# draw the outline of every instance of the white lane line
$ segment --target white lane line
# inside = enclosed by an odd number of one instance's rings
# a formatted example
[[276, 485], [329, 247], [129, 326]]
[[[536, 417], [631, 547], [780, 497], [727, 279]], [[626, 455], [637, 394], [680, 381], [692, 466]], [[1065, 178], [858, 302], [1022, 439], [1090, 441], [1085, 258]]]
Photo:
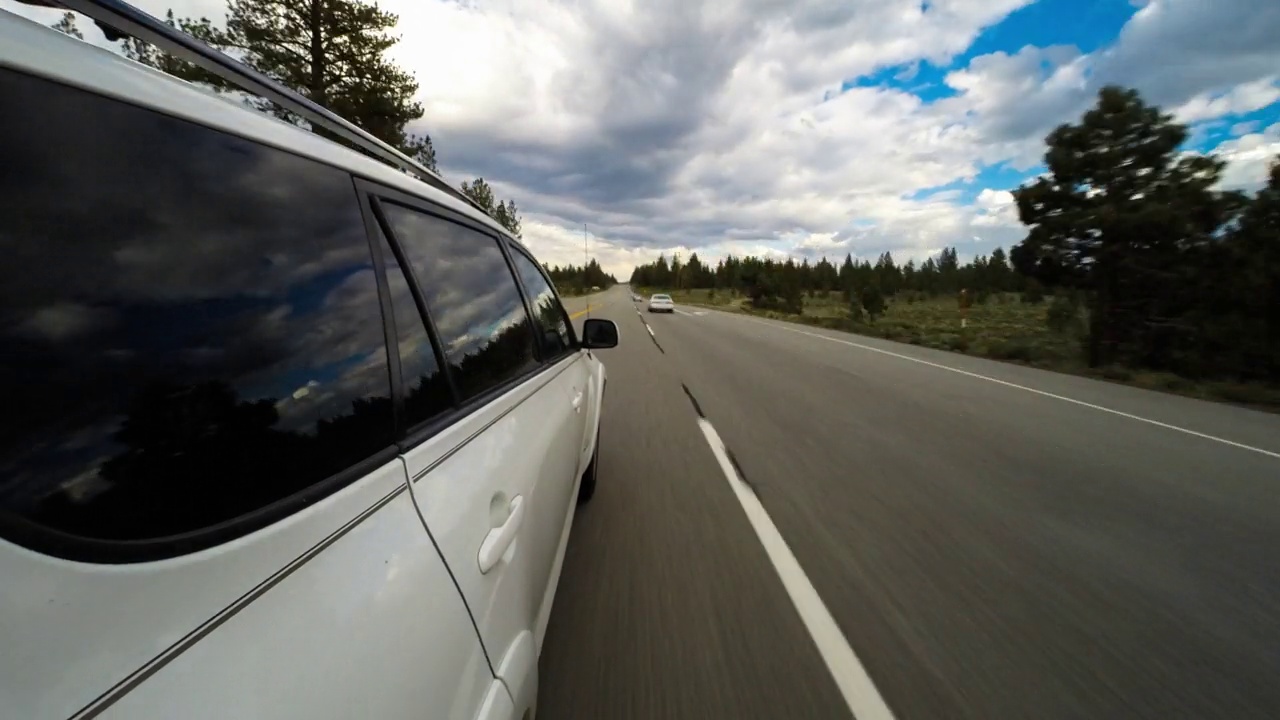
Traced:
[[648, 332], [651, 336], [656, 338], [656, 336], [653, 331], [652, 327], [645, 323], [645, 326]]
[[921, 364], [1047, 397], [1189, 435], [1278, 459], [1280, 459], [1279, 453], [1208, 434], [1064, 396], [925, 360], [867, 345], [762, 321], [757, 319], [738, 316], [742, 319], [782, 330], [833, 342]]
[[757, 497], [739, 477], [716, 430], [705, 418], [698, 418], [699, 425], [710, 447], [773, 565], [782, 583], [854, 717], [858, 720], [893, 720], [893, 715], [817, 592]]
[[675, 312], [680, 314], [692, 317], [694, 314], [677, 308], [676, 307]]

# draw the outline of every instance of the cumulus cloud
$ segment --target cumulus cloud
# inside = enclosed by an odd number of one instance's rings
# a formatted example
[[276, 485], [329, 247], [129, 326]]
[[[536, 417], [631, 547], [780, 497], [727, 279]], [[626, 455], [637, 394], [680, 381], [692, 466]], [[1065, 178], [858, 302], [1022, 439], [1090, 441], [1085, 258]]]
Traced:
[[[523, 212], [526, 243], [548, 264], [582, 263], [581, 228], [588, 224], [592, 255], [620, 278], [658, 254], [696, 251], [709, 260], [729, 252], [873, 256], [885, 250], [911, 258], [954, 244], [977, 253], [1022, 237], [1006, 186], [984, 186], [983, 170], [999, 164], [1016, 171], [1033, 171], [1041, 159], [1043, 136], [1057, 124], [1078, 118], [1104, 83], [1130, 85], [1186, 122], [1223, 121], [1280, 100], [1280, 4], [1270, 0], [1153, 0], [1133, 3], [1136, 12], [1111, 44], [1087, 55], [1072, 45], [1014, 47], [966, 59], [974, 39], [1031, 0], [803, 0], [725, 0], [721, 2], [585, 0], [577, 2], [383, 0], [382, 6], [401, 15], [393, 58], [417, 75], [425, 116], [414, 128], [432, 134], [445, 174], [455, 181], [483, 175], [501, 197], [515, 197]], [[1224, 184], [1254, 178], [1271, 136], [1243, 126], [1222, 150], [1233, 155]], [[944, 68], [948, 97], [928, 102], [906, 88], [925, 67]], [[184, 0], [177, 12], [223, 17], [218, 0]], [[847, 87], [852, 81], [882, 71], [902, 86]], [[168, 6], [161, 0], [138, 0], [141, 6], [159, 15]], [[964, 191], [945, 195], [929, 191], [945, 187]]]
[[1220, 181], [1220, 186], [1226, 189], [1236, 189], [1255, 191], [1266, 184], [1270, 165], [1280, 154], [1280, 123], [1275, 123], [1261, 132], [1249, 133], [1225, 142], [1218, 146], [1217, 153], [1227, 164]]
[[1221, 92], [1200, 92], [1174, 109], [1174, 115], [1180, 122], [1191, 123], [1236, 114], [1247, 113], [1267, 107], [1280, 99], [1280, 75], [1272, 75], [1255, 81], [1240, 84]]
[[[442, 162], [451, 173], [496, 178], [503, 192], [524, 199], [528, 242], [552, 262], [579, 262], [577, 227], [586, 221], [592, 229], [594, 253], [607, 268], [624, 276], [632, 263], [693, 247], [711, 258], [734, 247], [801, 256], [850, 252], [869, 256], [886, 249], [912, 256], [977, 237], [983, 247], [1014, 242], [1022, 235], [1006, 188], [974, 188], [962, 199], [918, 195], [921, 189], [974, 180], [985, 166], [1002, 162], [1024, 171], [1039, 163], [1045, 133], [1086, 110], [1102, 83], [1123, 82], [1194, 121], [1262, 108], [1276, 99], [1275, 67], [1280, 65], [1279, 21], [1274, 4], [1240, 0], [1225, 8], [1180, 0], [1144, 3], [1113, 45], [1091, 55], [1070, 46], [1033, 47], [975, 57], [945, 76], [954, 96], [930, 103], [901, 88], [841, 86], [845, 81], [889, 67], [908, 76], [926, 62], [944, 66], [966, 50], [978, 33], [1019, 7], [1023, 2], [727, 3], [712, 10], [687, 3], [632, 5], [593, 3], [531, 7], [521, 3], [491, 3], [481, 7], [426, 2], [403, 12], [402, 31], [423, 41], [399, 47], [403, 63], [417, 67], [442, 67], [456, 57], [486, 57], [460, 73], [423, 75], [424, 127], [438, 138]], [[1006, 199], [1000, 207], [982, 204], [995, 196]]]

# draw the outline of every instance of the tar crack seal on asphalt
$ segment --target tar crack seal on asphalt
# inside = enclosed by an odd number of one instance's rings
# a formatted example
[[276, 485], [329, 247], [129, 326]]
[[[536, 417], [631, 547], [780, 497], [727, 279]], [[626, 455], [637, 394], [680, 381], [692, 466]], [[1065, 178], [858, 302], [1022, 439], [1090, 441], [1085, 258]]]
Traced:
[[695, 411], [700, 418], [707, 418], [699, 403], [686, 384], [681, 383], [682, 388], [693, 406]]
[[725, 453], [743, 485], [751, 491], [755, 496], [760, 497], [759, 489], [748, 478], [732, 450], [726, 444], [724, 447]]
[[645, 326], [652, 341], [661, 353], [665, 355], [665, 351], [662, 347], [658, 342], [651, 328], [645, 320], [641, 316], [641, 323]]
[[[748, 479], [739, 462], [731, 449], [721, 441], [725, 453], [742, 484], [759, 498], [759, 492], [756, 486]], [[707, 420], [707, 417], [700, 404], [692, 392], [686, 384], [682, 382], [681, 386], [684, 392], [690, 401], [698, 417], [703, 420]]]

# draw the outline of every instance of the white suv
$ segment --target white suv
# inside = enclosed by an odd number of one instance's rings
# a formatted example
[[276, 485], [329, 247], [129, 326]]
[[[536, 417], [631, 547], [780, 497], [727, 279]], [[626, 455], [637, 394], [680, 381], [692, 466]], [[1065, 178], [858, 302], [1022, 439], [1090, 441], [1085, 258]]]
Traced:
[[5, 398], [0, 433], [0, 714], [14, 718], [438, 718], [520, 720], [535, 708], [539, 653], [575, 508], [595, 490], [605, 368], [591, 350], [617, 344], [616, 325], [589, 319], [580, 342], [550, 281], [525, 247], [475, 207], [379, 161], [52, 30], [0, 10], [0, 97], [13, 112], [0, 112], [0, 333], [0, 397]]

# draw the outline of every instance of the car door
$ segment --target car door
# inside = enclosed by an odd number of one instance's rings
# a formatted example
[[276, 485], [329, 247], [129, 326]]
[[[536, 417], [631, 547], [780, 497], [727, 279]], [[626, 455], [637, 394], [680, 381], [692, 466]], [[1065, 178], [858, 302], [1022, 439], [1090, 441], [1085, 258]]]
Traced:
[[388, 279], [399, 277], [409, 285], [394, 306], [396, 324], [424, 322], [433, 344], [400, 340], [400, 391], [406, 435], [402, 450], [411, 481], [411, 493], [425, 525], [449, 567], [468, 606], [495, 673], [502, 678], [521, 712], [536, 700], [538, 640], [536, 629], [563, 535], [564, 506], [576, 480], [578, 421], [564, 374], [572, 369], [575, 355], [545, 363], [538, 349], [535, 330], [506, 252], [499, 240], [466, 218], [394, 191], [379, 189], [372, 205], [386, 243], [385, 265]]
[[[572, 356], [574, 361], [562, 374], [559, 384], [567, 389], [575, 416], [575, 432], [579, 438], [578, 474], [584, 470], [590, 459], [596, 418], [594, 414], [597, 404], [596, 397], [599, 391], [594, 385], [585, 351], [580, 351], [570, 318], [546, 275], [537, 262], [520, 247], [510, 242], [509, 249], [513, 264], [529, 302], [532, 317], [541, 339], [540, 349], [545, 362], [555, 363]], [[566, 498], [564, 509], [566, 515], [572, 504], [572, 498]]]

